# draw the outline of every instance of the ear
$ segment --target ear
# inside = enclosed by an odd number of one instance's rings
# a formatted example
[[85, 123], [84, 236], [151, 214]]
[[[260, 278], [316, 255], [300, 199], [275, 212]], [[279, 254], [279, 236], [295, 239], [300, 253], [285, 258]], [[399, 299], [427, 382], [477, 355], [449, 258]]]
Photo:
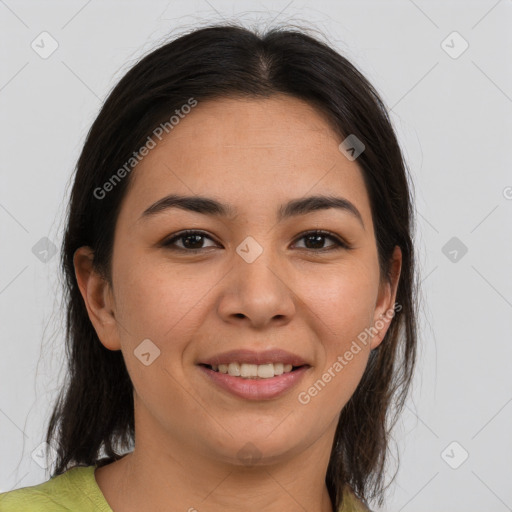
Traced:
[[93, 268], [94, 253], [90, 247], [83, 246], [76, 250], [73, 257], [73, 261], [75, 270], [75, 274], [81, 294], [84, 300], [89, 317], [102, 344], [109, 350], [120, 350], [121, 348], [115, 315], [115, 304], [111, 288], [108, 282]]
[[378, 332], [373, 337], [370, 345], [372, 350], [380, 345], [389, 327], [395, 312], [394, 305], [401, 271], [402, 261], [402, 253], [399, 246], [395, 246], [390, 265], [390, 277], [385, 276], [380, 284], [378, 297], [373, 318], [372, 331], [377, 330]]

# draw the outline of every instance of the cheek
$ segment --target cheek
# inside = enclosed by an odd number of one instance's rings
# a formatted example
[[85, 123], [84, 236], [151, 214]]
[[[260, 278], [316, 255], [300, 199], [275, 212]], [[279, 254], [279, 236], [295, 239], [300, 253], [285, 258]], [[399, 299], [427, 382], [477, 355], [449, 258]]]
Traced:
[[182, 364], [182, 356], [192, 332], [197, 331], [196, 320], [200, 307], [199, 303], [205, 291], [190, 280], [184, 272], [179, 272], [168, 263], [163, 265], [142, 257], [135, 257], [118, 264], [116, 278], [116, 317], [120, 326], [118, 331], [120, 336], [123, 356], [129, 374], [137, 394], [156, 416], [162, 413], [158, 408], [159, 403], [172, 403], [176, 405], [181, 401], [181, 407], [194, 409], [180, 395], [181, 383], [184, 379]]
[[296, 398], [299, 404], [305, 407], [305, 410], [315, 411], [313, 415], [318, 419], [321, 418], [326, 421], [332, 420], [343, 408], [352, 396], [360, 382], [367, 364], [369, 353], [369, 348], [361, 344], [353, 343], [352, 338], [348, 336], [340, 340], [333, 340], [332, 344], [326, 348], [326, 354], [323, 363], [314, 369], [314, 373], [306, 386], [300, 389]]
[[317, 328], [321, 326], [323, 335], [321, 339], [326, 339], [326, 347], [342, 350], [344, 345], [370, 325], [373, 315], [377, 291], [377, 285], [371, 273], [361, 266], [359, 268], [354, 265], [350, 267], [324, 272], [320, 269], [316, 272], [309, 272], [307, 279], [303, 279], [300, 288], [300, 297], [309, 310], [314, 313], [312, 317], [317, 323]]
[[305, 304], [313, 314], [308, 315], [314, 323], [313, 328], [322, 344], [322, 352], [318, 367], [315, 372], [315, 381], [309, 389], [305, 390], [304, 402], [316, 400], [318, 405], [323, 402], [336, 405], [336, 410], [341, 410], [356, 389], [365, 370], [370, 350], [369, 344], [370, 338], [369, 330], [373, 316], [377, 289], [371, 273], [362, 268], [356, 269], [354, 265], [350, 270], [339, 271], [328, 276], [310, 276], [301, 287], [301, 296], [305, 298]]
[[126, 327], [131, 336], [136, 339], [153, 338], [158, 345], [165, 345], [168, 338], [176, 338], [176, 332], [194, 317], [191, 313], [204, 294], [204, 286], [199, 286], [198, 278], [193, 279], [177, 267], [173, 267], [169, 264], [156, 263], [148, 258], [140, 258], [124, 262], [119, 268], [117, 277], [118, 283], [116, 297], [116, 305], [120, 320]]
[[184, 361], [190, 341], [200, 330], [205, 317], [212, 306], [209, 302], [208, 292], [214, 290], [220, 276], [206, 267], [202, 270], [196, 265], [183, 266], [173, 265], [167, 261], [160, 261], [139, 256], [120, 263], [118, 268], [116, 298], [116, 315], [121, 326], [118, 331], [121, 339], [121, 346], [126, 366], [139, 393], [165, 394], [164, 389], [170, 390], [180, 388], [180, 382], [186, 378], [184, 374]]

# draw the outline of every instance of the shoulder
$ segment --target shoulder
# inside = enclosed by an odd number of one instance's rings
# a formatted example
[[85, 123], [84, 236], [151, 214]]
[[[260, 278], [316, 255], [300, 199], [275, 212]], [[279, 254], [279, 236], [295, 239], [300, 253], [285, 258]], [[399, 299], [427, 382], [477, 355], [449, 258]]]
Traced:
[[71, 510], [78, 512], [92, 511], [99, 512], [112, 512], [97, 485], [94, 476], [95, 465], [84, 467], [75, 467], [40, 484], [13, 490], [5, 493], [0, 494], [0, 511], [5, 512], [62, 512]]
[[343, 503], [337, 512], [372, 512], [365, 503], [357, 497], [351, 488], [347, 484], [343, 492]]

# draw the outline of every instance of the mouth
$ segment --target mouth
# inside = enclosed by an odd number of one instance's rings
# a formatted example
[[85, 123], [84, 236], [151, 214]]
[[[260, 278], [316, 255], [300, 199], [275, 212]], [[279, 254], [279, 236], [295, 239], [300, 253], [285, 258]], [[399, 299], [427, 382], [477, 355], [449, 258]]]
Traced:
[[286, 374], [294, 372], [303, 368], [310, 367], [306, 364], [295, 366], [291, 364], [275, 363], [258, 364], [233, 362], [228, 364], [217, 364], [219, 365], [200, 363], [199, 365], [214, 372], [244, 379], [257, 380], [269, 379]]
[[290, 393], [309, 372], [312, 367], [307, 360], [296, 354], [277, 348], [273, 348], [262, 351], [256, 351], [248, 349], [232, 350], [195, 362], [209, 384], [214, 384], [216, 389], [246, 400], [254, 400], [258, 401], [276, 399]]
[[[216, 365], [203, 363], [197, 365], [209, 384], [213, 384], [217, 390], [248, 401], [265, 401], [278, 399], [290, 393], [304, 378], [311, 366], [306, 364], [298, 366], [288, 365], [285, 372], [284, 363], [281, 374], [279, 364], [268, 363], [259, 365], [251, 364], [246, 365], [234, 363]], [[240, 375], [233, 375], [229, 372], [237, 374], [239, 369]], [[278, 374], [273, 374], [276, 369]]]

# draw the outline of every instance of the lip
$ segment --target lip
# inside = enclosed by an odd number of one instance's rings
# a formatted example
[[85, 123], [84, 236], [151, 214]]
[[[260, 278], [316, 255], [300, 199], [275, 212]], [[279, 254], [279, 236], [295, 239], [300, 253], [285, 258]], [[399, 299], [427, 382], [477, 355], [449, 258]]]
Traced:
[[204, 375], [222, 389], [238, 397], [248, 400], [269, 400], [277, 398], [296, 386], [310, 367], [308, 364], [290, 372], [270, 378], [264, 379], [247, 379], [217, 372], [203, 365], [199, 365], [199, 368]]
[[290, 364], [293, 366], [302, 366], [306, 365], [310, 366], [307, 361], [297, 355], [281, 349], [271, 349], [259, 352], [247, 349], [240, 349], [226, 352], [219, 354], [207, 359], [202, 360], [197, 364], [210, 365], [228, 364], [233, 362], [263, 365], [261, 364], [275, 363]]

